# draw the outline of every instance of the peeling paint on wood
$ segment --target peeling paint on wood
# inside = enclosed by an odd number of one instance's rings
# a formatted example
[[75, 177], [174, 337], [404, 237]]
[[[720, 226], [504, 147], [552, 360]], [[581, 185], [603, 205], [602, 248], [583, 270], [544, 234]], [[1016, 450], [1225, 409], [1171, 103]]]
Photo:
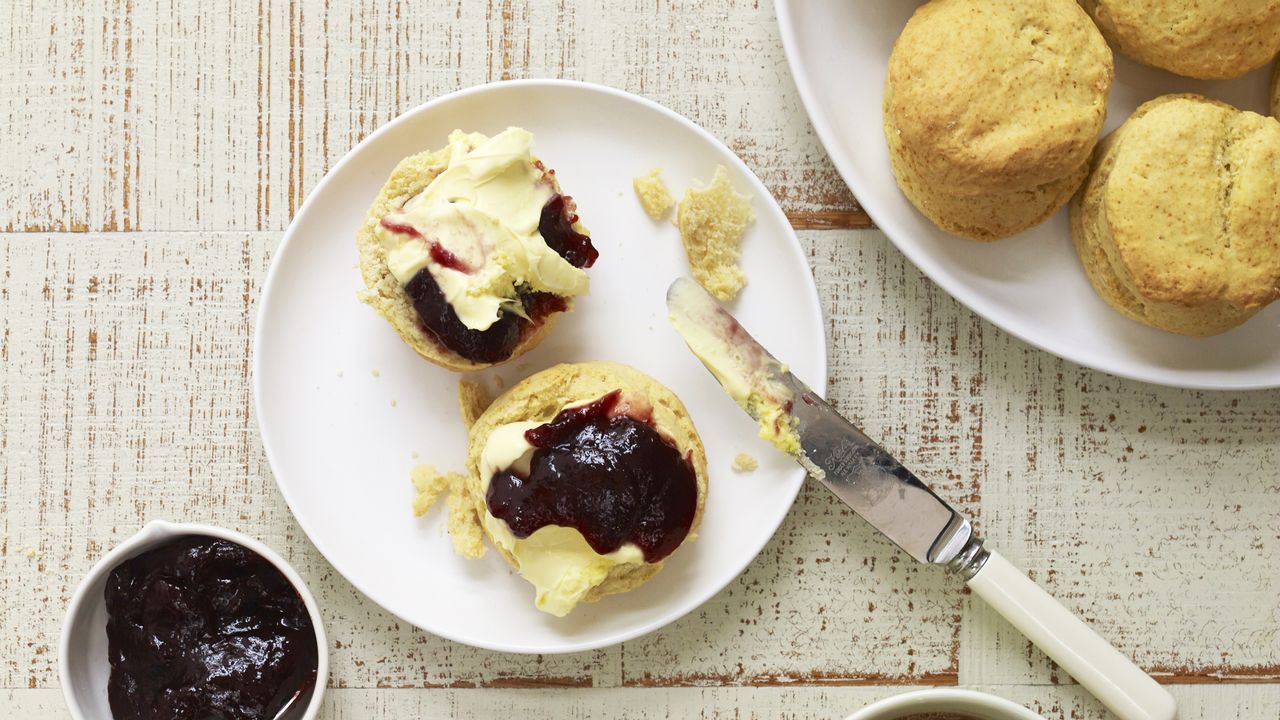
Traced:
[[254, 304], [279, 235], [312, 186], [357, 141], [413, 105], [475, 82], [522, 77], [568, 77], [624, 87], [682, 112], [726, 141], [768, 185], [798, 228], [817, 280], [828, 330], [831, 400], [973, 517], [983, 536], [1174, 690], [1188, 717], [1280, 717], [1280, 392], [1211, 393], [1166, 389], [1118, 380], [1035, 351], [983, 322], [932, 285], [876, 231], [836, 175], [809, 126], [788, 74], [769, 3], [643, 0], [542, 3], [267, 0], [227, 8], [191, 0], [97, 0], [75, 8], [24, 0], [0, 8], [0, 137], [11, 150], [0, 183], [0, 716], [63, 718], [57, 683], [57, 636], [66, 601], [91, 563], [150, 518], [186, 518], [235, 527], [278, 547], [303, 575], [326, 612], [333, 663], [325, 718], [466, 717], [519, 707], [529, 718], [602, 716], [625, 706], [629, 717], [836, 718], [882, 696], [927, 684], [982, 687], [1026, 703], [1052, 720], [1106, 717], [1100, 707], [953, 578], [914, 565], [819, 488], [806, 487], [782, 528], [752, 566], [706, 605], [664, 630], [617, 647], [565, 656], [518, 657], [456, 645], [406, 626], [369, 603], [326, 564], [298, 529], [273, 484], [251, 415], [248, 370]]

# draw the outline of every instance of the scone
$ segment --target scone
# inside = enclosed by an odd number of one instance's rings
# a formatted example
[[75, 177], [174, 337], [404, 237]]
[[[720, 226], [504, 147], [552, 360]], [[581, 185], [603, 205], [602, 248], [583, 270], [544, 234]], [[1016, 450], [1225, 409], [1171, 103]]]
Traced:
[[557, 313], [571, 309], [573, 298], [588, 291], [586, 271], [598, 257], [586, 229], [580, 223], [572, 199], [562, 194], [554, 173], [531, 155], [532, 135], [521, 128], [510, 128], [492, 137], [454, 130], [445, 149], [412, 155], [399, 163], [373, 204], [357, 236], [361, 273], [367, 288], [360, 297], [386, 319], [405, 342], [426, 360], [455, 371], [474, 370], [503, 363], [534, 347], [550, 329]]
[[1066, 177], [1041, 185], [1022, 190], [989, 193], [980, 195], [954, 195], [932, 190], [935, 186], [922, 179], [904, 159], [898, 135], [887, 128], [891, 165], [901, 191], [918, 210], [941, 229], [952, 234], [980, 241], [999, 240], [1040, 224], [1070, 199], [1088, 173], [1089, 167], [1087, 160]]
[[1160, 329], [1193, 336], [1215, 335], [1238, 325], [1280, 296], [1280, 161], [1280, 122], [1195, 95], [1170, 95], [1148, 102], [1100, 145], [1091, 176], [1071, 204], [1072, 239], [1091, 283], [1104, 300], [1128, 317]]
[[562, 617], [579, 604], [638, 587], [659, 571], [670, 554], [694, 534], [702, 515], [707, 489], [706, 451], [685, 408], [672, 392], [652, 378], [628, 366], [604, 362], [557, 365], [529, 377], [496, 399], [470, 427], [468, 444], [469, 485], [486, 535], [507, 561], [535, 586], [537, 608]]
[[1002, 238], [1039, 223], [1069, 199], [1080, 179], [1105, 120], [1106, 102], [1114, 74], [1111, 52], [1088, 16], [1073, 0], [934, 0], [917, 9], [896, 42], [890, 58], [884, 96], [884, 126], [896, 177], [908, 198], [935, 223], [953, 233], [984, 240]]
[[1140, 62], [1188, 77], [1204, 79], [1224, 79], [1237, 77], [1264, 65], [1280, 52], [1280, 0], [1079, 0], [1096, 22], [1104, 36], [1122, 53]]

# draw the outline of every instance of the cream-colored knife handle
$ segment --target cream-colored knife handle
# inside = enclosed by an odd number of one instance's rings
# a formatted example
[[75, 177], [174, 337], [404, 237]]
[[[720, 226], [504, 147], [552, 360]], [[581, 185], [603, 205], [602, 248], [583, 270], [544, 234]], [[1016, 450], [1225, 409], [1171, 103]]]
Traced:
[[1122, 720], [1172, 720], [1176, 715], [1176, 702], [1170, 694], [1142, 670], [997, 552], [988, 551], [989, 555], [981, 568], [968, 582], [969, 587]]

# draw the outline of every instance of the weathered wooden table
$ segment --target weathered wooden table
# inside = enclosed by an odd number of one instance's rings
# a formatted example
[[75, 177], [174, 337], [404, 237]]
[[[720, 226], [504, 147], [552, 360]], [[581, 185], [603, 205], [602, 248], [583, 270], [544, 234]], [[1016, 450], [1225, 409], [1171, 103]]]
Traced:
[[280, 548], [306, 579], [326, 613], [333, 660], [325, 718], [564, 717], [840, 718], [872, 700], [917, 686], [955, 684], [990, 689], [1055, 718], [1102, 718], [1106, 713], [952, 578], [917, 568], [818, 488], [808, 487], [774, 540], [744, 574], [698, 611], [660, 632], [617, 647], [570, 656], [517, 657], [459, 646], [404, 625], [366, 601], [328, 566], [298, 529], [271, 479], [251, 412], [248, 370], [255, 304], [273, 249], [306, 193], [354, 143], [397, 114], [450, 90], [507, 77], [566, 77], [603, 83], [644, 95], [694, 119], [736, 150], [773, 191], [800, 232], [823, 298], [830, 343], [831, 394], [836, 403], [972, 514], [985, 537], [1174, 690], [1187, 718], [1280, 718], [1280, 392], [1206, 393], [1160, 388], [1116, 379], [1037, 352], [987, 324], [935, 288], [871, 226], [828, 163], [794, 91], [769, 3], [645, 0], [524, 3], [506, 2], [94, 0], [78, 3], [8, 0], [0, 11], [0, 273], [0, 717], [64, 718], [57, 676], [57, 635], [68, 598], [92, 561], [152, 517], [196, 519], [237, 528]]

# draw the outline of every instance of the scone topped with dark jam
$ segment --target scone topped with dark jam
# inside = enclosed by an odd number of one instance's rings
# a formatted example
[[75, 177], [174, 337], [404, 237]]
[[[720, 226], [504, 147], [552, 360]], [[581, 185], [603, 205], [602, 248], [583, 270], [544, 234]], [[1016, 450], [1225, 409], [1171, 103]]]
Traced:
[[490, 138], [480, 133], [452, 132], [447, 147], [409, 157], [399, 163], [379, 195], [357, 237], [362, 275], [367, 288], [360, 298], [380, 313], [418, 354], [437, 365], [455, 370], [473, 370], [503, 363], [534, 347], [550, 328], [557, 313], [571, 309], [573, 298], [588, 291], [587, 269], [598, 255], [570, 197], [562, 194], [554, 173], [531, 155], [532, 134], [514, 126]]
[[707, 472], [704, 446], [683, 404], [667, 387], [634, 368], [608, 361], [557, 365], [530, 376], [493, 401], [468, 429], [468, 492], [476, 521], [505, 560], [535, 587], [535, 607], [554, 616], [565, 616], [579, 604], [633, 589], [656, 575], [670, 555], [694, 536], [703, 512], [707, 490]]

